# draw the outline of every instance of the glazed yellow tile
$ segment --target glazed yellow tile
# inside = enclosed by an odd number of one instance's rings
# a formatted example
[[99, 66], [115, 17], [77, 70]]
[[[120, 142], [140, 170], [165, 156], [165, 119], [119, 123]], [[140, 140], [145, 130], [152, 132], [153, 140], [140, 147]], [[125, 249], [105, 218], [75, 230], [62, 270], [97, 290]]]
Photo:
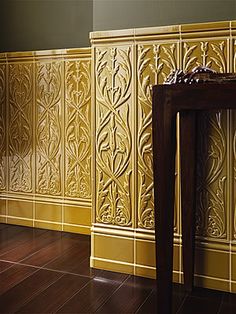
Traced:
[[62, 221], [62, 205], [43, 203], [36, 203], [35, 206], [35, 219], [38, 220], [42, 220], [52, 222], [57, 222], [61, 223]]
[[73, 225], [67, 224], [63, 224], [63, 231], [74, 233], [90, 235], [91, 233], [91, 227], [89, 226]]
[[8, 200], [8, 216], [11, 216], [24, 218], [33, 219], [33, 203], [32, 201], [14, 200]]
[[156, 277], [156, 268], [147, 267], [143, 266], [143, 267], [136, 265], [135, 268], [135, 273], [133, 273], [137, 276], [147, 277], [153, 279], [157, 278]]
[[229, 280], [229, 257], [230, 259], [229, 252], [227, 252], [219, 251], [207, 249], [203, 250], [204, 249], [196, 249], [195, 258], [195, 272], [197, 275], [206, 276], [222, 279]]
[[6, 215], [6, 200], [2, 199], [0, 199], [0, 215]]
[[62, 231], [62, 224], [54, 223], [44, 222], [35, 220], [34, 222], [34, 226], [37, 228], [47, 229], [49, 230]]
[[124, 273], [130, 274], [134, 274], [134, 266], [131, 264], [122, 264], [110, 261], [111, 260], [102, 260], [94, 258], [91, 262], [91, 267], [100, 269], [105, 270]]
[[232, 272], [232, 280], [236, 282], [236, 253], [233, 253], [231, 257]]
[[131, 239], [119, 237], [112, 236], [94, 235], [94, 255], [95, 259], [96, 257], [115, 261], [116, 262], [124, 262], [133, 263], [134, 261], [134, 247], [133, 240]]
[[23, 219], [8, 217], [7, 219], [7, 223], [9, 224], [18, 225], [30, 227], [33, 227], [33, 220], [28, 220], [21, 218]]
[[1, 217], [0, 215], [0, 223], [7, 223], [7, 218], [5, 217]]
[[145, 265], [155, 267], [156, 260], [155, 253], [155, 243], [154, 241], [150, 241], [136, 240], [136, 263], [141, 265]]
[[80, 206], [74, 206], [66, 205], [62, 208], [64, 208], [64, 223], [82, 225], [91, 227], [91, 208], [88, 208]]
[[206, 288], [211, 289], [223, 291], [230, 291], [229, 281], [225, 280], [220, 280], [220, 279], [216, 277], [217, 278], [213, 278], [196, 276], [195, 275], [194, 284], [197, 286]]

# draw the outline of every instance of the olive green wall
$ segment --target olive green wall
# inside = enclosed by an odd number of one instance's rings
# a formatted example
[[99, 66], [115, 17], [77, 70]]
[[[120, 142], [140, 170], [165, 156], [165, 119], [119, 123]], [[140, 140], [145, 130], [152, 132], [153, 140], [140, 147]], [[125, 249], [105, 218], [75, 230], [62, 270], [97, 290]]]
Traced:
[[93, 30], [101, 30], [131, 28], [199, 22], [236, 19], [236, 0], [125, 0], [0, 0], [0, 51], [17, 51], [81, 47], [89, 46], [89, 32]]
[[103, 30], [129, 28], [178, 24], [211, 21], [228, 20], [236, 18], [236, 0], [93, 0], [93, 30]]
[[89, 45], [89, 32], [93, 30], [93, 0], [0, 0], [0, 51], [11, 51], [34, 50], [58, 48], [62, 48], [85, 47]]

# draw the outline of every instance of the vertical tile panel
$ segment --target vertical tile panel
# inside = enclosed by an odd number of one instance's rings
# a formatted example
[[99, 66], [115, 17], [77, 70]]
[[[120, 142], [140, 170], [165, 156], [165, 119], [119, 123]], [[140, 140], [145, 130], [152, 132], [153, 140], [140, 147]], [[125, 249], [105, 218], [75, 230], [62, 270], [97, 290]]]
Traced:
[[[199, 114], [198, 169], [197, 205], [196, 228], [197, 234], [209, 239], [227, 239], [228, 236], [227, 231], [227, 194], [226, 190], [227, 186], [226, 182], [230, 178], [227, 178], [227, 141], [226, 137], [227, 129], [227, 115], [225, 110], [220, 112], [206, 113], [206, 112]], [[199, 65], [209, 67], [219, 72], [226, 72], [228, 67], [227, 63], [229, 51], [228, 50], [228, 40], [224, 38], [214, 39], [200, 39], [184, 41], [182, 46], [183, 56], [182, 62], [184, 71], [189, 71]]]
[[96, 113], [96, 181], [96, 222], [121, 226], [132, 226], [132, 175], [133, 167], [131, 159], [132, 151], [132, 105], [131, 85], [132, 75], [132, 45], [110, 45], [103, 47], [96, 47], [95, 73]]
[[62, 110], [62, 62], [58, 60], [49, 60], [43, 61], [44, 60], [36, 62], [36, 192], [40, 194], [56, 196], [62, 194], [61, 169], [61, 140], [62, 132], [61, 128]]
[[6, 166], [7, 168], [6, 161], [6, 91], [7, 93], [6, 86], [6, 61], [5, 57], [1, 58], [1, 55], [0, 57], [0, 191], [2, 191], [6, 190]]
[[33, 105], [33, 66], [32, 62], [9, 62], [9, 76], [8, 80], [9, 84], [9, 120], [9, 167], [9, 190], [15, 192], [21, 192], [32, 193], [32, 165], [33, 143], [32, 109]]
[[[153, 84], [160, 84], [164, 82], [168, 75], [179, 67], [178, 62], [178, 42], [167, 42], [169, 43], [154, 41], [156, 42], [148, 41], [150, 42], [139, 43], [137, 47], [137, 61], [138, 101], [137, 144], [138, 166], [138, 228], [149, 229], [154, 229], [154, 214], [153, 191], [153, 177], [152, 134], [152, 94], [151, 89]], [[175, 210], [175, 231], [177, 231], [177, 210]]]
[[88, 199], [91, 199], [91, 123], [90, 119], [91, 111], [91, 79], [90, 75], [91, 67], [90, 60], [77, 59], [65, 61], [65, 197]]

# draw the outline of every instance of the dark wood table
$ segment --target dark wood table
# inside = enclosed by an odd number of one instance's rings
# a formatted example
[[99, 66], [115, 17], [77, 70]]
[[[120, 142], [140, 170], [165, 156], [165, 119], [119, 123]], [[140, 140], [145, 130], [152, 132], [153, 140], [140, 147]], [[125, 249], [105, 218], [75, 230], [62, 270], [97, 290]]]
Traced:
[[154, 195], [155, 217], [156, 249], [157, 279], [157, 290], [158, 314], [171, 314], [173, 257], [173, 236], [174, 204], [175, 166], [176, 142], [176, 118], [178, 111], [180, 114], [180, 158], [181, 180], [182, 220], [183, 267], [184, 275], [184, 284], [187, 291], [191, 291], [193, 286], [194, 264], [195, 211], [195, 205], [196, 177], [195, 173], [196, 165], [196, 115], [198, 111], [209, 110], [236, 109], [236, 82], [216, 82], [212, 81], [207, 83], [191, 84], [158, 85], [153, 87], [153, 148], [154, 170]]

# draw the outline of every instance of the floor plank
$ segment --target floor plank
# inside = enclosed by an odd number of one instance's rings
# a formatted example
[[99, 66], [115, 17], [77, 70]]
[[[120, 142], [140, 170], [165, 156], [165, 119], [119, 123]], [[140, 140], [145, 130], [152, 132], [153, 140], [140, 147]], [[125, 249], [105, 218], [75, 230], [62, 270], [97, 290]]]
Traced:
[[[50, 313], [54, 312], [63, 313], [121, 313], [152, 314], [157, 313], [156, 300], [155, 280], [123, 274], [90, 268], [90, 236], [40, 229], [34, 229], [26, 227], [0, 224], [0, 313]], [[231, 314], [236, 313], [236, 295], [202, 288], [195, 288], [191, 295], [186, 296], [182, 285], [175, 284], [173, 288], [173, 314]]]
[[83, 274], [83, 270], [81, 268], [81, 263], [87, 260], [90, 254], [90, 247], [89, 243], [85, 242], [81, 242], [69, 249], [63, 254], [59, 257], [53, 261], [45, 265], [45, 268], [50, 269], [67, 272], [84, 275]]
[[13, 265], [14, 264], [10, 263], [4, 261], [0, 261], [0, 273], [13, 266]]
[[73, 247], [76, 243], [76, 241], [74, 240], [69, 239], [65, 238], [61, 238], [48, 244], [46, 244], [40, 249], [38, 251], [22, 260], [22, 263], [35, 266], [42, 267], [47, 264], [48, 264], [64, 254], [68, 249]]
[[40, 270], [30, 276], [0, 296], [0, 313], [13, 313], [17, 311], [21, 307], [32, 299], [35, 295], [39, 293], [60, 278], [64, 274], [45, 270]]
[[111, 297], [95, 312], [98, 313], [135, 313], [143, 303], [150, 294], [153, 288], [154, 282], [153, 280], [143, 279], [145, 278], [130, 276], [119, 289], [115, 291], [115, 293], [111, 295]]
[[1, 260], [5, 260], [17, 262], [21, 260], [26, 258], [28, 256], [33, 254], [43, 248], [47, 245], [59, 239], [60, 241], [61, 235], [58, 233], [46, 232], [42, 232], [44, 233], [33, 234], [32, 238], [31, 238], [27, 241], [18, 244], [18, 246], [9, 251], [4, 254], [0, 254], [0, 258]]
[[38, 295], [29, 302], [15, 313], [50, 313], [55, 312], [78, 291], [87, 284], [90, 279], [84, 277], [72, 275], [65, 275]]
[[8, 290], [16, 285], [23, 280], [38, 270], [35, 268], [30, 267], [17, 264], [15, 264], [15, 265], [8, 269], [7, 269], [1, 273], [0, 274], [0, 295], [4, 293]]
[[124, 274], [116, 274], [107, 272], [103, 272], [103, 273], [93, 279], [61, 308], [59, 309], [58, 313], [94, 313], [98, 308], [102, 306], [115, 291], [123, 282], [128, 276]]

